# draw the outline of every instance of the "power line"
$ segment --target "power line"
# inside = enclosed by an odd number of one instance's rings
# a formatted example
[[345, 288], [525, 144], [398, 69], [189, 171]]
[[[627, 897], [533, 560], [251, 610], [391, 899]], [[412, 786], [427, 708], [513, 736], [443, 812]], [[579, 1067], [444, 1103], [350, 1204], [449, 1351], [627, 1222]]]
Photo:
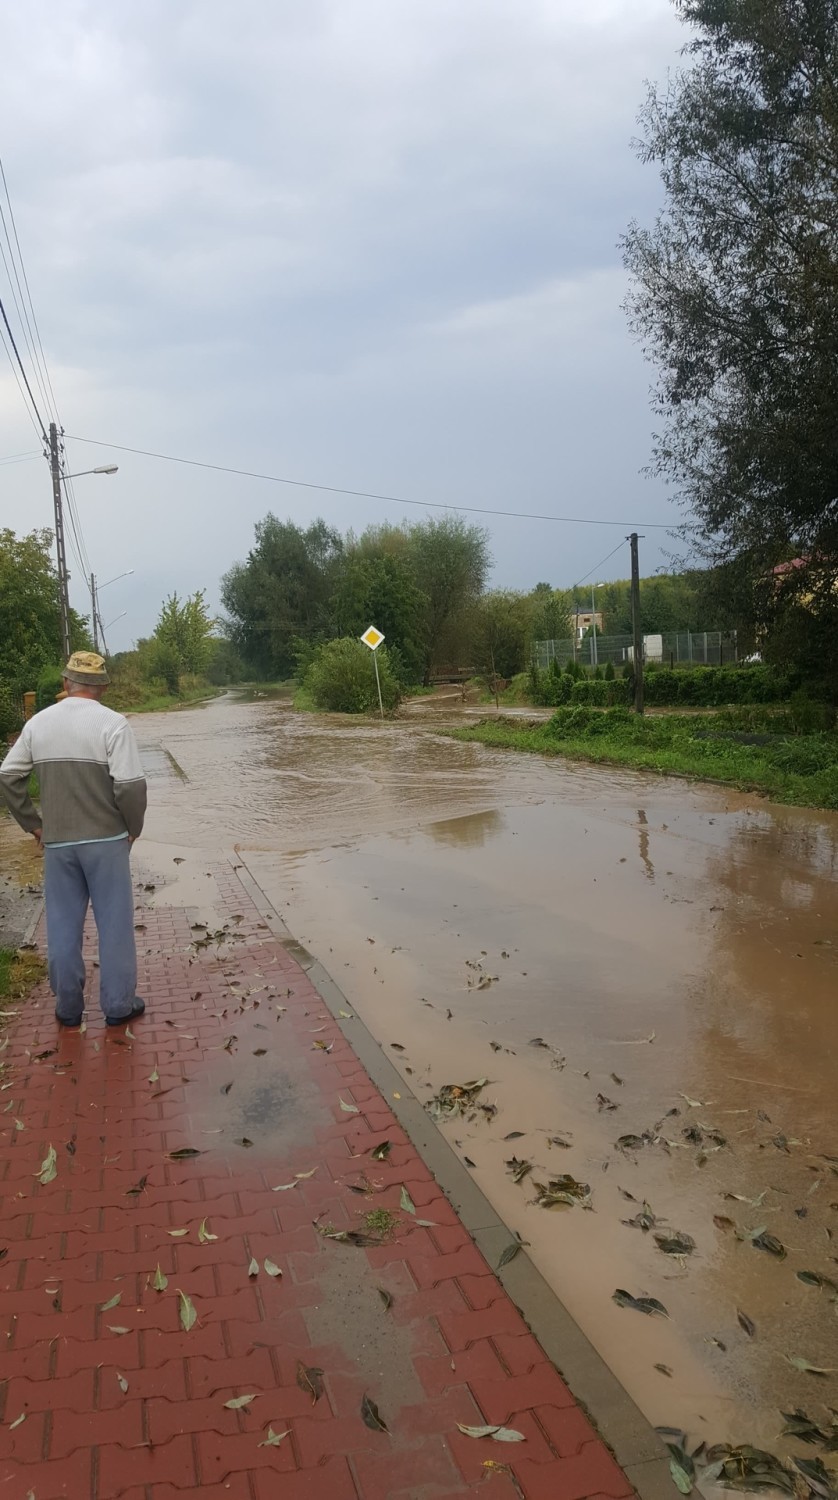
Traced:
[[602, 526], [631, 526], [642, 525], [649, 529], [672, 530], [668, 523], [635, 522], [623, 519], [605, 520], [589, 517], [572, 517], [533, 513], [527, 513], [464, 505], [454, 502], [445, 503], [410, 499], [403, 497], [305, 481], [201, 461], [67, 434], [69, 440], [76, 441], [188, 466], [285, 485], [360, 498], [369, 498], [405, 505], [521, 519]]
[[[14, 257], [2, 205], [0, 202], [0, 223], [9, 251], [8, 261], [2, 242], [0, 242], [0, 253], [6, 273], [12, 297], [29, 359], [32, 364], [41, 399], [52, 417], [48, 399], [37, 357], [33, 351], [34, 337], [29, 320], [17, 267]], [[15, 287], [15, 281], [20, 295], [20, 302]]]
[[49, 374], [49, 370], [45, 357], [39, 327], [36, 316], [19, 239], [15, 217], [10, 197], [2, 158], [0, 158], [0, 175], [5, 193], [21, 270], [32, 316], [32, 320], [43, 366], [43, 371], [52, 401], [52, 409], [57, 418], [57, 403]]
[[29, 452], [21, 453], [0, 458], [0, 466], [8, 465], [25, 461], [31, 461], [32, 459], [42, 457], [42, 452]]
[[46, 430], [37, 405], [35, 401], [23, 363], [1, 298], [0, 299], [0, 314], [4, 323], [27, 391], [40, 428], [40, 434], [46, 443], [47, 439]]
[[0, 325], [0, 338], [4, 347], [23, 402], [37, 438], [42, 439], [43, 435], [39, 429], [26, 396], [25, 390], [2, 327]]
[[599, 571], [622, 547], [626, 545], [626, 539], [624, 539], [608, 555], [599, 562], [587, 573], [575, 583], [571, 586], [573, 590], [579, 587], [585, 582], [595, 573]]

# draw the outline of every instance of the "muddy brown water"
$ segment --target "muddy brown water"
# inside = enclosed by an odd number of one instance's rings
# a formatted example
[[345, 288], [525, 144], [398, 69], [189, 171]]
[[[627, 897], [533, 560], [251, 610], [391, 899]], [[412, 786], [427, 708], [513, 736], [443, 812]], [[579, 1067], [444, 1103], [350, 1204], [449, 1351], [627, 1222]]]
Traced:
[[[241, 702], [231, 696], [198, 710], [134, 719], [151, 780], [151, 807], [140, 859], [169, 885], [152, 899], [202, 903], [205, 850], [233, 846], [298, 938], [323, 961], [419, 1098], [426, 1103], [443, 1084], [487, 1077], [481, 1099], [498, 1113], [445, 1122], [441, 1127], [496, 1208], [529, 1245], [532, 1258], [652, 1423], [684, 1427], [695, 1440], [749, 1442], [787, 1453], [779, 1412], [800, 1406], [816, 1417], [838, 1404], [838, 1376], [799, 1372], [793, 1358], [827, 1370], [838, 1365], [837, 1292], [803, 1284], [796, 1272], [809, 1270], [838, 1283], [838, 1127], [835, 1108], [838, 1005], [838, 816], [775, 806], [717, 788], [500, 751], [445, 739], [438, 730], [471, 710], [452, 699], [417, 705], [402, 721], [386, 724], [295, 714], [285, 702]], [[590, 1185], [592, 1210], [536, 1208], [534, 1185], [565, 1172]], [[659, 1299], [670, 1317], [646, 1317], [611, 1300], [616, 1288]], [[657, 1247], [654, 1232], [691, 1235], [696, 1251], [678, 1261]], [[646, 1201], [661, 1223], [650, 1233], [626, 1224]], [[761, 1229], [782, 1243], [784, 1259], [751, 1243]], [[506, 1166], [514, 1155], [533, 1169], [517, 1186]], [[647, 1132], [652, 1141], [620, 1150], [618, 1138]]]

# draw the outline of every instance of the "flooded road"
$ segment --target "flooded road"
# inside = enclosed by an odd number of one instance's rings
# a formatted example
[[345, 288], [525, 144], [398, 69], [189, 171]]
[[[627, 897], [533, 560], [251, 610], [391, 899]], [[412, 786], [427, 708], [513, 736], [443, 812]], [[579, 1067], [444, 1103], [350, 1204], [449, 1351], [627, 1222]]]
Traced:
[[[447, 740], [436, 731], [463, 710], [426, 702], [396, 724], [378, 724], [295, 714], [282, 702], [226, 699], [200, 709], [133, 719], [151, 780], [151, 810], [140, 853], [144, 866], [172, 882], [159, 898], [201, 904], [203, 850], [234, 847], [298, 939], [321, 959], [423, 1103], [447, 1083], [487, 1078], [480, 1099], [490, 1110], [441, 1125], [493, 1205], [530, 1246], [529, 1254], [652, 1423], [684, 1427], [695, 1441], [732, 1440], [788, 1452], [779, 1411], [802, 1407], [817, 1419], [838, 1403], [838, 1377], [794, 1368], [793, 1359], [826, 1370], [838, 1364], [838, 1128], [835, 1105], [838, 1004], [838, 815], [772, 807], [749, 797], [634, 773], [546, 760]], [[591, 1188], [591, 1209], [536, 1207], [536, 1187], [566, 1173]], [[670, 1316], [648, 1317], [611, 1299], [616, 1288], [659, 1299]], [[655, 1243], [678, 1232], [695, 1242], [694, 1252], [674, 1257]], [[646, 1214], [658, 1220], [647, 1230], [624, 1222]], [[532, 1163], [518, 1184], [507, 1162]]]

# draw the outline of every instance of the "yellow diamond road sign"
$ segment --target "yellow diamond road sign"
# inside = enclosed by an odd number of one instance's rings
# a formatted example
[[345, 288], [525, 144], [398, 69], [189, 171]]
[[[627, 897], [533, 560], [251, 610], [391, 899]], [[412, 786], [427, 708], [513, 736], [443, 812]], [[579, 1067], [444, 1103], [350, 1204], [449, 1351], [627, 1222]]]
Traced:
[[375, 627], [371, 625], [361, 637], [362, 642], [366, 644], [371, 649], [375, 651], [385, 639], [384, 635]]

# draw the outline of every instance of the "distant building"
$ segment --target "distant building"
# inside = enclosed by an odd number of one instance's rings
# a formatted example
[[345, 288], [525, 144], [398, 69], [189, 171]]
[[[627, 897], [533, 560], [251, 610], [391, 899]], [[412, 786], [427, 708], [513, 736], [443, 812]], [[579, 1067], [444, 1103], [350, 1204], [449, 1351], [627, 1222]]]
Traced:
[[573, 621], [577, 640], [582, 640], [594, 623], [598, 634], [603, 634], [603, 612], [579, 609], [573, 611]]

